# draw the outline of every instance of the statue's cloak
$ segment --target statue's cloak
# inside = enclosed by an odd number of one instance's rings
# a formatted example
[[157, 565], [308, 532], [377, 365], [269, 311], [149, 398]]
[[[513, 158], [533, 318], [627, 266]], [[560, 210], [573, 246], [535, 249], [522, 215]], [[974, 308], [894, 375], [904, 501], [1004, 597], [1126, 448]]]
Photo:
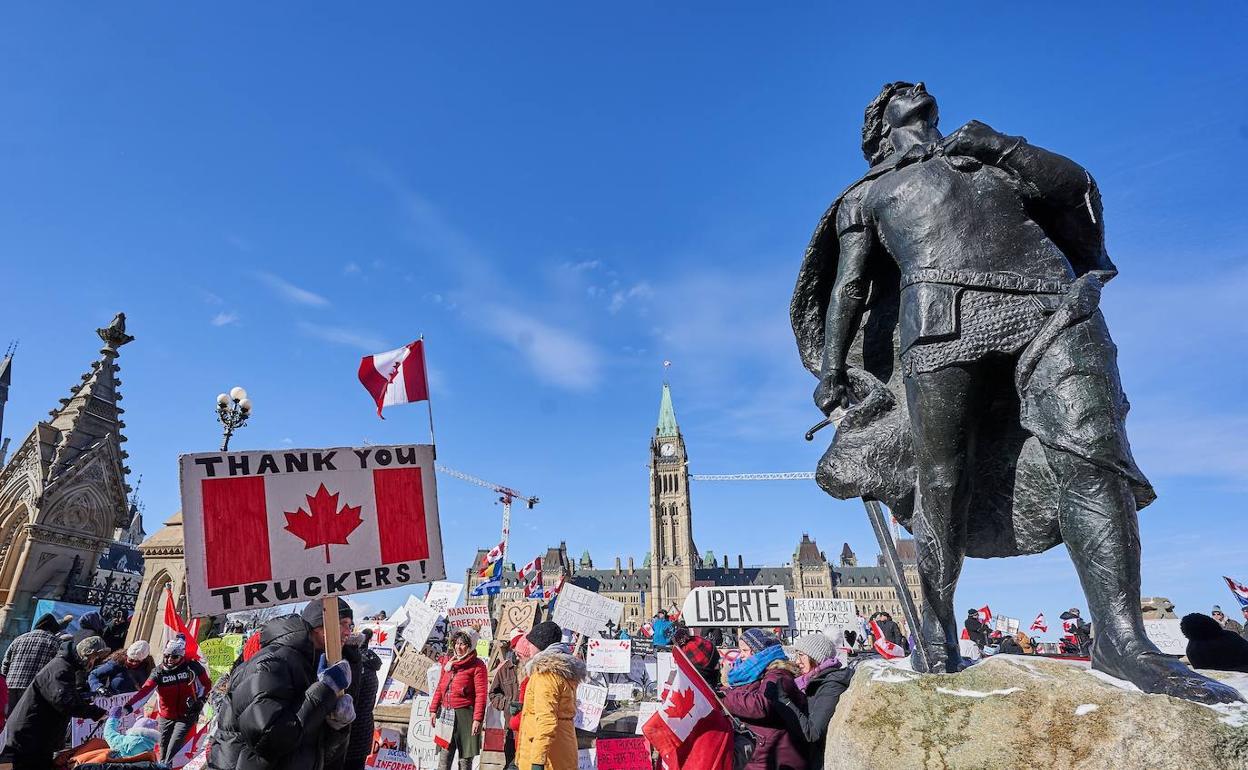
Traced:
[[[1039, 553], [1062, 542], [1057, 513], [1061, 491], [1047, 457], [1049, 451], [1068, 451], [1127, 479], [1140, 509], [1156, 498], [1153, 489], [1135, 463], [1126, 437], [1125, 418], [1129, 405], [1119, 383], [1115, 349], [1098, 306], [1103, 281], [1116, 273], [1105, 251], [1099, 195], [1089, 177], [1088, 207], [1078, 210], [1049, 212], [1041, 225], [1067, 255], [1079, 276], [1033, 341], [1021, 353], [1013, 373], [986, 385], [975, 432], [976, 452], [968, 520], [967, 556], [992, 557]], [[834, 497], [876, 499], [887, 505], [896, 519], [910, 531], [913, 525], [916, 472], [899, 348], [900, 273], [894, 260], [880, 248], [867, 259], [869, 289], [863, 316], [847, 357], [854, 402], [839, 422], [834, 440], [820, 462], [816, 476], [821, 487]], [[839, 242], [836, 227], [838, 208], [848, 192], [898, 167], [885, 160], [837, 197], [819, 222], [804, 255], [791, 304], [791, 319], [802, 362], [817, 378], [822, 367], [827, 310], [839, 263]]]

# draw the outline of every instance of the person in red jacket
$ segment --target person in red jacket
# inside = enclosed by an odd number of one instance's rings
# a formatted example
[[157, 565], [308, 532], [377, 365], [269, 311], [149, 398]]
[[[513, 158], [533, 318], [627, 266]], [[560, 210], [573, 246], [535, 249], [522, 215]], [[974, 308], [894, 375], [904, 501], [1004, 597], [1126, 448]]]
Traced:
[[488, 693], [487, 666], [477, 656], [473, 640], [467, 632], [458, 631], [450, 637], [452, 654], [442, 658], [439, 681], [430, 703], [430, 721], [435, 724], [441, 708], [453, 709], [454, 726], [449, 737], [449, 746], [439, 751], [439, 770], [451, 770], [453, 759], [458, 754], [460, 770], [471, 770], [472, 760], [481, 752], [481, 735]]
[[170, 764], [195, 727], [205, 699], [212, 689], [212, 682], [205, 668], [199, 661], [186, 658], [186, 641], [180, 634], [166, 644], [161, 664], [154, 669], [145, 683], [122, 708], [127, 713], [133, 711], [135, 705], [145, 699], [154, 689], [159, 697], [159, 760]]

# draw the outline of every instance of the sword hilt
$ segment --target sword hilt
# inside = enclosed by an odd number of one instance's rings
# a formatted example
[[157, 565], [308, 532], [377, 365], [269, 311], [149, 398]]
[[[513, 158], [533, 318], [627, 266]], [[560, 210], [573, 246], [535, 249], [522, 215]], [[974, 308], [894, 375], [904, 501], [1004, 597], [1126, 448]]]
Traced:
[[809, 429], [805, 434], [805, 440], [809, 442], [813, 440], [816, 433], [829, 425], [833, 423], [833, 418], [830, 415]]

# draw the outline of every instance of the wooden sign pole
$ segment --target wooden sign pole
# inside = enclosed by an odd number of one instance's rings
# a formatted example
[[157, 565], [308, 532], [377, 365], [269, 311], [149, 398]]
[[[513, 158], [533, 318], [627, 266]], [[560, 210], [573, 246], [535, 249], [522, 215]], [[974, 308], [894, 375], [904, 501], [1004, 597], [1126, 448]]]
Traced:
[[333, 665], [342, 659], [342, 641], [340, 625], [338, 597], [326, 597], [321, 600], [323, 609], [323, 628], [325, 640], [325, 652], [328, 663]]

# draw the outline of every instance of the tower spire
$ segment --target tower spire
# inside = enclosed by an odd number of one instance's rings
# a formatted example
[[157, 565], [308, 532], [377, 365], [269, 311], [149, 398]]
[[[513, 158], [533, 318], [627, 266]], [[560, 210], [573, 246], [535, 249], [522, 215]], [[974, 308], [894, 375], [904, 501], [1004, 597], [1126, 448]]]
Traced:
[[679, 435], [679, 429], [674, 412], [669, 383], [663, 382], [659, 414], [656, 429], [656, 437], [673, 437]]
[[0, 362], [0, 467], [3, 467], [7, 453], [8, 441], [3, 435], [3, 422], [5, 407], [11, 382], [11, 363], [16, 347], [16, 342], [11, 342], [6, 350], [4, 357]]

